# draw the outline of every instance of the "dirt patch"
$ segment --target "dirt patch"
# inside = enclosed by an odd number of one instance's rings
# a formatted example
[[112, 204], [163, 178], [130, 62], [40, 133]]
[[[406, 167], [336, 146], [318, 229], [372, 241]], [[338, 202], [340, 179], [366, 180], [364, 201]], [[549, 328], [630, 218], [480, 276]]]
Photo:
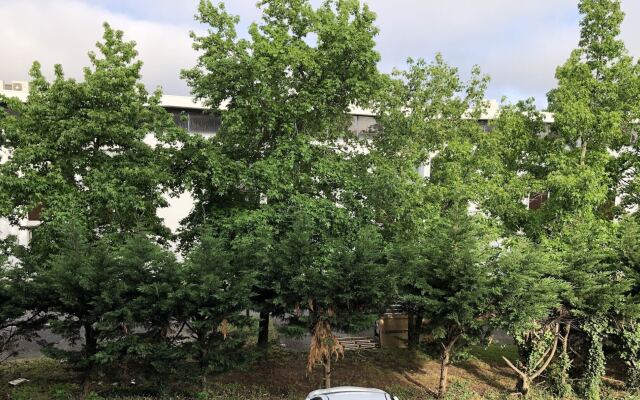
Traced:
[[[347, 385], [384, 388], [413, 386], [425, 390], [432, 391], [437, 387], [439, 375], [439, 362], [419, 353], [412, 353], [407, 350], [368, 350], [359, 352], [347, 352], [344, 358], [334, 363], [332, 377], [335, 386]], [[306, 355], [302, 353], [293, 353], [274, 351], [265, 359], [243, 369], [234, 371], [218, 377], [214, 380], [221, 384], [239, 384], [267, 388], [272, 394], [280, 396], [301, 395], [320, 387], [322, 380], [321, 367], [316, 368], [310, 375], [306, 371]], [[508, 391], [514, 386], [515, 377], [507, 367], [490, 365], [479, 359], [475, 358], [452, 366], [450, 370], [451, 381], [462, 381], [479, 394], [491, 389], [502, 392]]]

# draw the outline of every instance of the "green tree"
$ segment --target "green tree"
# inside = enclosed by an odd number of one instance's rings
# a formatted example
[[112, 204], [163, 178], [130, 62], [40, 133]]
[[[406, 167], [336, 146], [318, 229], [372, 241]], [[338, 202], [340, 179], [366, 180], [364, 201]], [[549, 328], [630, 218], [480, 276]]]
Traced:
[[221, 372], [235, 366], [246, 358], [244, 329], [248, 323], [248, 318], [242, 311], [249, 307], [255, 275], [251, 270], [239, 267], [238, 259], [255, 247], [243, 237], [228, 241], [228, 237], [208, 231], [198, 235], [200, 239], [188, 254], [181, 271], [181, 287], [176, 291], [177, 309], [176, 314], [181, 326], [179, 330], [187, 339], [181, 338], [181, 348], [198, 363], [201, 372], [203, 387], [206, 383], [208, 375], [213, 372]]
[[[122, 374], [114, 373], [115, 377], [130, 383], [132, 377], [145, 379], [156, 383], [161, 391], [183, 363], [184, 359], [183, 355], [176, 346], [180, 333], [175, 331], [175, 327], [179, 321], [177, 311], [179, 299], [177, 293], [184, 284], [181, 274], [182, 267], [176, 260], [174, 253], [163, 246], [157, 244], [153, 237], [140, 231], [127, 236], [122, 240], [110, 241], [108, 251], [107, 281], [102, 282], [103, 289], [96, 285], [95, 292], [97, 297], [90, 300], [102, 314], [99, 318], [96, 327], [98, 350], [95, 360], [109, 374], [114, 365], [123, 365], [125, 368]], [[93, 278], [94, 271], [88, 271], [89, 280]], [[86, 273], [81, 267], [76, 273], [81, 274]], [[66, 265], [74, 265], [71, 261]]]
[[549, 172], [549, 159], [559, 147], [546, 122], [550, 116], [537, 110], [533, 98], [513, 105], [502, 104], [497, 119], [491, 123], [491, 133], [484, 142], [482, 152], [493, 153], [495, 157], [490, 158], [489, 177], [491, 184], [487, 185], [483, 203], [488, 211], [502, 222], [507, 238], [515, 236], [517, 240], [509, 239], [506, 243], [511, 243], [498, 262], [502, 282], [498, 286], [502, 292], [497, 302], [498, 312], [497, 324], [513, 336], [518, 347], [519, 358], [515, 365], [506, 361], [519, 377], [515, 389], [526, 394], [533, 379], [541, 376], [561, 349], [557, 362], [553, 364], [554, 390], [566, 394], [572, 389], [568, 383], [568, 372], [571, 362], [568, 352], [569, 338], [572, 328], [572, 316], [567, 311], [567, 302], [574, 297], [571, 284], [565, 281], [567, 265], [549, 239], [554, 230], [558, 217], [558, 208], [549, 200], [547, 176]]
[[[109, 287], [111, 262], [107, 252], [123, 243], [132, 232], [147, 231], [153, 240], [163, 241], [169, 234], [156, 214], [157, 208], [167, 205], [162, 195], [170, 176], [166, 164], [181, 133], [176, 127], [171, 116], [160, 105], [160, 90], [150, 96], [139, 80], [142, 63], [136, 59], [135, 43], [123, 41], [123, 33], [105, 24], [103, 40], [97, 44], [98, 53], [89, 52], [90, 67], [85, 68], [83, 82], [65, 78], [60, 66], [55, 66], [55, 78], [51, 83], [45, 80], [36, 62], [31, 70], [30, 93], [25, 103], [6, 98], [7, 105], [13, 112], [2, 119], [4, 145], [10, 155], [9, 160], [0, 166], [0, 183], [4, 216], [16, 225], [30, 210], [41, 210], [40, 224], [32, 230], [32, 237], [28, 247], [20, 250], [19, 260], [44, 290], [38, 293], [38, 301], [31, 305], [32, 309], [57, 313], [56, 326], [70, 336], [78, 338], [82, 329], [83, 350], [78, 366], [89, 365], [83, 370], [89, 375], [97, 364], [98, 341], [103, 333], [97, 325], [110, 310], [102, 297], [117, 289]], [[144, 140], [151, 133], [158, 139], [159, 145], [150, 147]]]
[[[511, 232], [522, 232], [530, 239], [553, 253], [559, 267], [549, 275], [562, 280], [571, 289], [562, 293], [561, 319], [552, 312], [547, 320], [560, 321], [563, 347], [559, 363], [564, 365], [562, 381], [566, 383], [570, 360], [566, 350], [570, 332], [585, 339], [587, 350], [584, 386], [585, 396], [598, 399], [600, 378], [604, 372], [602, 340], [624, 313], [628, 319], [634, 308], [625, 306], [627, 293], [630, 284], [625, 266], [620, 262], [617, 239], [617, 224], [613, 219], [625, 213], [625, 208], [616, 205], [616, 198], [622, 196], [622, 206], [633, 204], [633, 153], [631, 145], [636, 142], [632, 126], [637, 117], [638, 70], [618, 36], [623, 17], [618, 0], [583, 0], [578, 5], [582, 16], [579, 46], [556, 72], [558, 86], [548, 93], [549, 111], [553, 112], [554, 123], [547, 129], [543, 124], [545, 116], [537, 111], [530, 101], [501, 109], [500, 116], [493, 126], [491, 147], [500, 153], [499, 163], [494, 166], [498, 180], [488, 207], [492, 214], [498, 216]], [[535, 339], [527, 348], [548, 349], [556, 343], [549, 334], [539, 333], [527, 336]], [[529, 210], [516, 200], [533, 195], [545, 199], [539, 208]], [[504, 197], [514, 199], [511, 203], [503, 201]], [[535, 344], [538, 337], [543, 343]]]
[[[409, 60], [409, 70], [396, 72], [379, 98], [379, 118], [380, 132], [372, 138], [370, 186], [367, 199], [373, 206], [376, 218], [389, 242], [388, 251], [390, 263], [398, 282], [399, 300], [411, 316], [410, 346], [416, 347], [421, 331], [433, 337], [440, 353], [441, 367], [439, 395], [444, 397], [447, 387], [449, 366], [458, 350], [487, 336], [493, 311], [495, 295], [495, 261], [499, 251], [497, 241], [500, 236], [497, 221], [482, 212], [483, 194], [489, 192], [491, 152], [484, 152], [487, 135], [477, 122], [486, 104], [483, 98], [488, 79], [475, 67], [468, 82], [461, 81], [456, 68], [449, 67], [439, 54], [433, 63]], [[418, 167], [431, 171], [426, 177], [420, 174]]]
[[[563, 319], [563, 294], [571, 289], [562, 277], [560, 260], [552, 256], [552, 252], [542, 244], [536, 244], [523, 237], [514, 237], [503, 243], [504, 250], [500, 255], [497, 261], [495, 288], [497, 288], [494, 324], [512, 336], [518, 349], [519, 360], [515, 365], [505, 358], [505, 362], [518, 374], [516, 390], [524, 395], [528, 393], [532, 381], [542, 375], [555, 357], [561, 337], [561, 325], [565, 330], [564, 335], [569, 335], [568, 326]], [[559, 382], [566, 392], [568, 382]]]
[[620, 248], [621, 258], [631, 281], [631, 286], [627, 296], [627, 306], [620, 311], [621, 317], [617, 324], [618, 332], [620, 338], [619, 345], [620, 355], [627, 365], [626, 384], [629, 389], [636, 391], [640, 388], [640, 327], [638, 317], [640, 303], [637, 298], [640, 291], [640, 250], [638, 238], [640, 238], [640, 225], [637, 220], [637, 212], [621, 220], [619, 233], [620, 237]]
[[[261, 22], [250, 25], [247, 39], [239, 39], [236, 30], [238, 18], [228, 14], [222, 4], [216, 6], [207, 1], [201, 1], [197, 20], [210, 27], [205, 36], [192, 35], [195, 49], [201, 52], [197, 67], [182, 72], [195, 96], [203, 100], [215, 112], [223, 105], [221, 129], [213, 140], [193, 142], [185, 147], [183, 154], [191, 167], [182, 169], [186, 189], [193, 193], [196, 205], [185, 221], [183, 241], [186, 245], [204, 223], [235, 227], [237, 218], [265, 221], [271, 245], [262, 247], [269, 256], [260, 258], [254, 266], [257, 276], [252, 307], [261, 313], [261, 340], [267, 339], [265, 318], [270, 314], [294, 310], [298, 300], [293, 303], [281, 295], [288, 284], [280, 279], [284, 270], [295, 271], [299, 264], [283, 265], [287, 260], [274, 252], [294, 239], [289, 236], [303, 210], [310, 212], [309, 221], [328, 223], [342, 220], [345, 214], [355, 216], [357, 223], [341, 226], [320, 241], [320, 246], [337, 246], [341, 236], [344, 243], [352, 243], [362, 227], [370, 223], [366, 217], [362, 194], [363, 154], [357, 150], [361, 144], [349, 129], [351, 118], [348, 113], [351, 106], [363, 103], [370, 98], [378, 82], [377, 62], [380, 56], [374, 49], [377, 30], [373, 24], [375, 15], [357, 1], [326, 1], [318, 8], [313, 8], [307, 0], [266, 0], [258, 3], [263, 13]], [[345, 273], [344, 266], [335, 260], [330, 263], [336, 274]], [[333, 293], [336, 297], [345, 296], [341, 285]]]
[[324, 366], [324, 387], [331, 387], [331, 357], [338, 358], [343, 355], [343, 347], [333, 330], [338, 329], [344, 332], [357, 332], [373, 327], [374, 322], [384, 309], [394, 291], [393, 282], [386, 273], [383, 241], [378, 229], [371, 225], [364, 225], [347, 210], [336, 205], [333, 201], [300, 196], [293, 199], [288, 232], [278, 243], [278, 262], [282, 265], [280, 279], [281, 295], [285, 304], [293, 305], [293, 316], [289, 318], [290, 329], [299, 328], [299, 332], [312, 332], [311, 345], [307, 367], [310, 372], [317, 362]]
[[582, 15], [579, 48], [573, 51], [568, 61], [557, 69], [558, 86], [549, 93], [549, 110], [554, 112], [555, 121], [552, 127], [553, 150], [549, 154], [545, 183], [551, 195], [544, 207], [552, 211], [546, 224], [558, 251], [562, 252], [567, 272], [566, 279], [575, 287], [575, 298], [568, 300], [567, 305], [572, 315], [579, 319], [579, 325], [587, 343], [587, 352], [584, 383], [584, 395], [591, 399], [599, 399], [600, 381], [604, 373], [603, 337], [609, 330], [623, 301], [628, 281], [619, 278], [625, 274], [615, 250], [615, 224], [611, 219], [623, 211], [615, 206], [615, 199], [623, 190], [622, 180], [625, 174], [625, 157], [618, 157], [624, 146], [631, 144], [632, 136], [631, 126], [636, 118], [636, 109], [628, 104], [637, 96], [636, 71], [623, 43], [619, 38], [621, 24], [624, 17], [618, 0], [584, 0], [579, 3], [579, 10]]
[[548, 124], [544, 121], [549, 117], [537, 109], [533, 98], [512, 104], [501, 103], [497, 117], [490, 124], [490, 132], [480, 144], [482, 153], [494, 155], [486, 158], [487, 166], [485, 170], [491, 183], [483, 186], [484, 191], [481, 199], [483, 207], [502, 222], [507, 235], [514, 234], [523, 234], [529, 239], [537, 243], [543, 242], [549, 232], [547, 223], [556, 216], [548, 214], [553, 212], [548, 203], [542, 201], [542, 206], [537, 209], [530, 208], [528, 202], [537, 197], [544, 199], [547, 195], [546, 179], [549, 154], [554, 151], [554, 144], [548, 133]]
[[34, 301], [35, 295], [28, 272], [17, 263], [11, 253], [13, 246], [10, 239], [3, 243], [6, 252], [0, 253], [0, 363], [17, 354], [16, 344], [18, 340], [33, 340], [37, 329], [42, 326], [44, 319], [43, 313], [33, 312], [29, 313], [30, 306]]
[[486, 338], [489, 332], [489, 322], [493, 314], [494, 283], [493, 270], [498, 250], [494, 243], [499, 236], [485, 217], [467, 215], [467, 204], [446, 212], [433, 226], [430, 242], [425, 252], [429, 258], [421, 274], [421, 294], [424, 298], [424, 317], [428, 321], [426, 325], [427, 333], [431, 334], [439, 346], [441, 367], [438, 394], [441, 398], [446, 393], [448, 378], [448, 368], [456, 351]]
[[[49, 322], [51, 329], [73, 343], [82, 342], [82, 347], [66, 350], [50, 346], [44, 350], [54, 358], [64, 358], [83, 378], [83, 397], [90, 393], [92, 384], [101, 374], [110, 373], [115, 362], [132, 367], [141, 365], [155, 367], [156, 372], [166, 373], [166, 366], [171, 360], [161, 360], [161, 347], [169, 343], [169, 333], [173, 312], [172, 293], [180, 286], [177, 277], [177, 266], [174, 255], [141, 234], [124, 238], [119, 235], [107, 235], [97, 240], [89, 241], [87, 231], [78, 221], [72, 219], [67, 225], [57, 225], [65, 231], [57, 237], [58, 247], [56, 253], [48, 256], [44, 264], [40, 265], [40, 258], [29, 255], [22, 260], [27, 269], [36, 270], [33, 282], [39, 305], [30, 307], [51, 313], [53, 317]], [[114, 377], [127, 378], [127, 369], [121, 374], [114, 373]]]

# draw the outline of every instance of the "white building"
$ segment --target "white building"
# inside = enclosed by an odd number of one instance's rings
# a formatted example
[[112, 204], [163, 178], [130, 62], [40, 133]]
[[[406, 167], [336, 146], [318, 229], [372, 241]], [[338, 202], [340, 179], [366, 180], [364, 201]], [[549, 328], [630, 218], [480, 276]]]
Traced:
[[[163, 95], [161, 102], [162, 106], [168, 111], [172, 113], [177, 124], [191, 133], [207, 136], [214, 135], [219, 128], [221, 122], [219, 116], [208, 113], [204, 104], [189, 96]], [[186, 193], [176, 198], [168, 198], [169, 207], [158, 210], [158, 215], [164, 220], [166, 226], [175, 232], [179, 226], [181, 220], [187, 216], [193, 205], [193, 201], [190, 194]], [[29, 242], [30, 228], [37, 225], [37, 212], [34, 212], [17, 226], [13, 226], [5, 219], [0, 218], [0, 238], [4, 238], [14, 234], [23, 245]], [[369, 110], [354, 107], [350, 112], [353, 119], [351, 129], [358, 133], [369, 131], [376, 123], [375, 114]], [[16, 81], [6, 82], [0, 80], [0, 95], [17, 98], [23, 101], [27, 101], [29, 83], [25, 81]], [[499, 105], [497, 101], [489, 100], [486, 108], [478, 121], [481, 126], [488, 130], [490, 121], [498, 117], [499, 111]], [[536, 197], [522, 201], [533, 208], [537, 208], [545, 200], [540, 197], [547, 194], [541, 194]], [[419, 167], [420, 174], [425, 177], [430, 175], [430, 166], [427, 164]], [[553, 121], [553, 116], [549, 113], [543, 113], [544, 122], [548, 127]], [[10, 155], [0, 147], [0, 163], [5, 162]], [[153, 144], [153, 138], [150, 134], [147, 141]]]
[[[207, 112], [203, 103], [187, 96], [163, 95], [161, 102], [162, 106], [168, 111], [172, 113], [177, 124], [191, 133], [207, 136], [214, 135], [220, 126], [220, 117]], [[176, 198], [168, 198], [169, 207], [158, 210], [158, 215], [164, 219], [166, 226], [175, 232], [181, 220], [187, 216], [193, 205], [193, 201], [190, 194], [186, 193]], [[21, 244], [27, 244], [30, 236], [30, 228], [37, 225], [37, 212], [33, 212], [17, 226], [10, 224], [8, 220], [0, 217], [0, 239], [5, 238], [9, 235], [15, 235]], [[17, 98], [23, 101], [27, 101], [29, 83], [25, 81], [18, 81], [6, 82], [0, 80], [0, 95]], [[375, 123], [374, 113], [366, 110], [355, 108], [351, 112], [353, 120], [351, 129], [357, 132], [364, 132], [369, 130]], [[0, 163], [5, 162], [10, 155], [0, 147]], [[154, 138], [150, 135], [146, 140], [151, 144]]]

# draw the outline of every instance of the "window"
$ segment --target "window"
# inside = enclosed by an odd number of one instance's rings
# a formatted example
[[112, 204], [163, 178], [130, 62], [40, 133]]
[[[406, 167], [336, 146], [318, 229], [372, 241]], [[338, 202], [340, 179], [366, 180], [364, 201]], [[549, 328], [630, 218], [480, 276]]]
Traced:
[[487, 120], [478, 120], [478, 123], [482, 128], [484, 132], [490, 132], [492, 131], [492, 127], [489, 121]]
[[200, 133], [214, 133], [218, 130], [220, 125], [220, 121], [218, 117], [210, 114], [189, 114], [189, 132]]
[[549, 193], [547, 192], [542, 192], [538, 193], [532, 194], [529, 197], [529, 209], [535, 210], [539, 209], [542, 205], [549, 197]]
[[215, 115], [203, 110], [194, 110], [170, 109], [169, 110], [173, 115], [175, 123], [179, 126], [191, 133], [210, 134], [216, 133], [220, 127], [221, 123], [219, 115]]
[[43, 208], [43, 205], [39, 205], [34, 208], [28, 212], [28, 220], [31, 221], [40, 221]]

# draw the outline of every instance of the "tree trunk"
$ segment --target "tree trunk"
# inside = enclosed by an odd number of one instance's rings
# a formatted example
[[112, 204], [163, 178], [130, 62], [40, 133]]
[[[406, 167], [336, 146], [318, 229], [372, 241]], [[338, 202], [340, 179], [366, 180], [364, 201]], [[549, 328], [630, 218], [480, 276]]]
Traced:
[[441, 343], [442, 348], [440, 358], [441, 363], [440, 366], [440, 375], [438, 391], [438, 398], [444, 398], [447, 389], [448, 379], [448, 370], [451, 360], [451, 354], [456, 342], [460, 336], [456, 336], [447, 343], [448, 344]]
[[569, 388], [568, 378], [570, 365], [570, 359], [568, 354], [569, 346], [569, 341], [571, 329], [570, 323], [564, 323], [564, 333], [562, 341], [562, 353], [560, 358], [561, 368], [561, 386], [563, 389], [563, 395], [565, 394], [564, 392], [565, 388]]
[[208, 358], [208, 352], [207, 339], [206, 333], [203, 329], [199, 329], [196, 333], [196, 341], [198, 345], [197, 351], [198, 363], [199, 369], [201, 374], [200, 379], [201, 390], [203, 391], [207, 388]]
[[[503, 356], [502, 357], [506, 364], [518, 375], [516, 386], [516, 390], [523, 395], [526, 395], [530, 387], [530, 384], [546, 370], [555, 356], [557, 349], [559, 339], [558, 339], [560, 323], [556, 323], [554, 329], [554, 339], [552, 345], [542, 356], [535, 365], [523, 365], [521, 369], [515, 366], [510, 360]], [[522, 352], [519, 351], [519, 355], [521, 359], [524, 358]]]
[[448, 371], [450, 360], [450, 352], [446, 348], [442, 350], [441, 356], [440, 375], [438, 391], [438, 397], [443, 399], [446, 392], [448, 380]]
[[92, 391], [92, 387], [91, 382], [90, 380], [85, 378], [83, 381], [82, 386], [82, 390], [80, 394], [80, 400], [83, 400], [88, 399]]
[[412, 312], [408, 312], [407, 315], [407, 346], [409, 349], [413, 349], [414, 342], [413, 339], [415, 327], [413, 322], [414, 320], [414, 315]]
[[517, 380], [516, 387], [516, 391], [526, 397], [530, 389], [530, 379], [526, 376], [519, 376]]
[[331, 388], [331, 356], [327, 356], [323, 364], [324, 370], [324, 375], [323, 379], [324, 383], [324, 388]]
[[85, 332], [85, 351], [87, 358], [92, 357], [96, 354], [97, 350], [97, 339], [95, 330], [90, 322], [83, 325]]
[[588, 343], [586, 363], [584, 374], [584, 382], [585, 390], [584, 397], [589, 400], [600, 400], [601, 382], [605, 372], [605, 357], [603, 349], [603, 343], [602, 330], [600, 326], [594, 324], [590, 331], [587, 332]]
[[[97, 352], [97, 336], [92, 324], [88, 322], [83, 324], [85, 339], [85, 355], [87, 359], [91, 359]], [[93, 360], [90, 360], [90, 365], [82, 376], [82, 389], [80, 397], [81, 400], [87, 399], [92, 390], [93, 366]]]
[[418, 348], [420, 341], [421, 328], [423, 319], [421, 315], [410, 313], [408, 316], [408, 345], [409, 349], [414, 350]]
[[270, 312], [264, 310], [260, 312], [259, 321], [259, 331], [257, 344], [259, 348], [266, 349], [268, 348], [269, 334]]

